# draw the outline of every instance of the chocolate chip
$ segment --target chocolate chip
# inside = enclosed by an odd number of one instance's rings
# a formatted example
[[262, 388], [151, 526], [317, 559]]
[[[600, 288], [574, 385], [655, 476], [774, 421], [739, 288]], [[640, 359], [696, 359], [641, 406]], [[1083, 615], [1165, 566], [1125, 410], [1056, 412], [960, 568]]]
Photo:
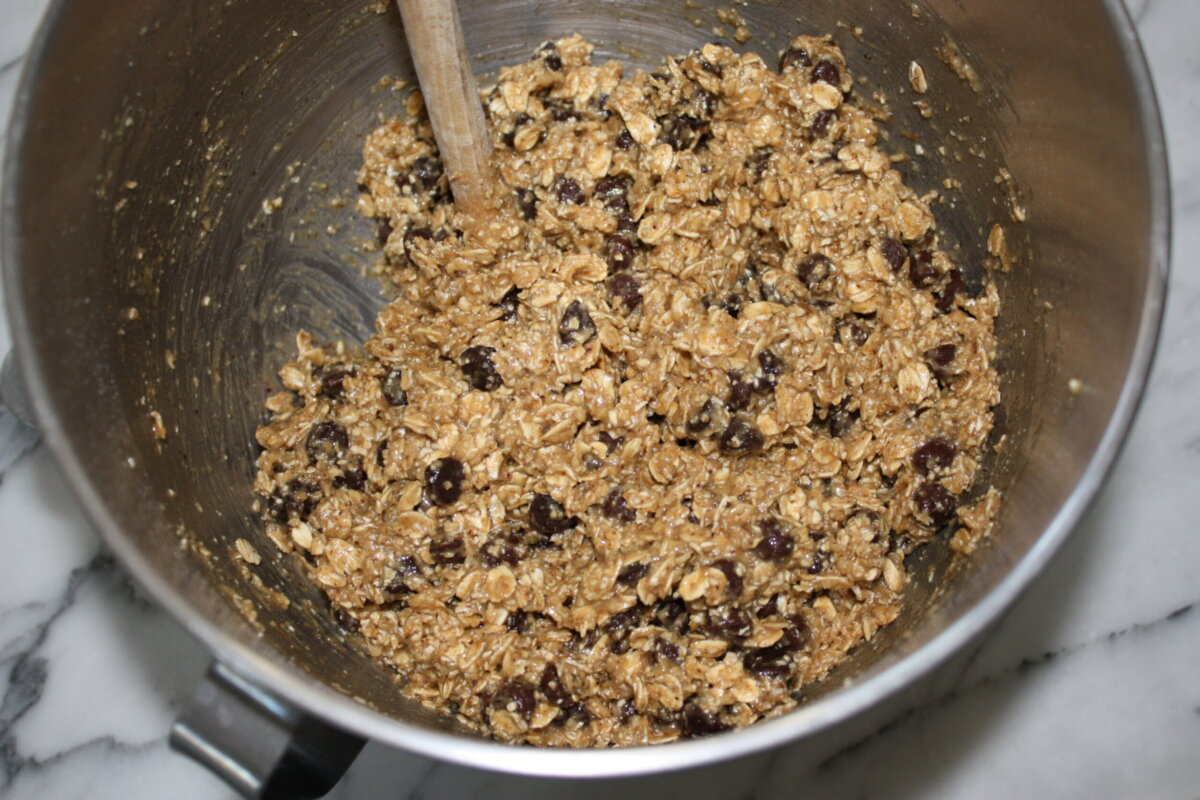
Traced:
[[778, 383], [778, 378], [784, 367], [783, 361], [770, 350], [763, 350], [758, 354], [759, 370], [759, 376], [755, 387], [758, 392], [772, 392]]
[[682, 712], [680, 725], [683, 738], [696, 738], [722, 732], [728, 730], [731, 726], [721, 721], [718, 713], [706, 711], [697, 703], [693, 702], [685, 706]]
[[605, 248], [605, 258], [610, 274], [629, 269], [633, 261], [635, 248], [630, 239], [623, 235], [615, 234], [608, 237]]
[[563, 507], [548, 494], [539, 493], [534, 495], [529, 510], [529, 524], [538, 532], [549, 536], [561, 533], [575, 527], [579, 522], [578, 517], [568, 517]]
[[815, 137], [823, 137], [827, 134], [829, 126], [836, 118], [836, 113], [829, 110], [822, 110], [815, 114], [811, 123], [810, 130]]
[[753, 154], [746, 159], [743, 163], [743, 167], [753, 172], [755, 180], [760, 179], [767, 169], [769, 165], [771, 157], [774, 151], [772, 147], [763, 147], [755, 150]]
[[523, 219], [527, 221], [531, 221], [535, 219], [537, 215], [537, 198], [535, 193], [531, 189], [523, 188], [517, 188], [515, 191], [518, 209]]
[[277, 488], [268, 499], [268, 509], [277, 521], [286, 524], [293, 515], [302, 521], [306, 520], [316, 507], [321, 496], [319, 484], [302, 478], [294, 478], [286, 484], [282, 493]]
[[697, 143], [699, 132], [707, 128], [707, 123], [691, 115], [684, 114], [680, 115], [669, 114], [661, 116], [657, 120], [660, 126], [659, 140], [670, 145], [674, 151], [681, 151], [689, 149]]
[[388, 404], [395, 407], [408, 405], [407, 393], [401, 386], [402, 374], [400, 370], [392, 368], [380, 378], [381, 392]]
[[952, 343], [947, 343], [932, 348], [924, 352], [924, 357], [927, 363], [934, 372], [944, 372], [952, 365], [957, 356], [957, 346]]
[[518, 314], [520, 289], [515, 286], [508, 290], [505, 294], [495, 305], [502, 309], [501, 321], [511, 321], [518, 318]]
[[715, 96], [711, 93], [701, 87], [695, 91], [692, 96], [692, 101], [702, 115], [707, 118], [711, 118], [713, 113], [716, 100]]
[[545, 66], [552, 71], [560, 71], [563, 66], [563, 62], [555, 44], [552, 42], [546, 42], [541, 48], [539, 52]]
[[617, 655], [628, 651], [629, 647], [628, 641], [629, 633], [641, 623], [641, 607], [635, 606], [612, 615], [604, 624], [604, 629], [610, 636], [610, 651]]
[[620, 523], [629, 523], [636, 520], [636, 512], [629, 508], [623, 496], [619, 490], [613, 489], [606, 497], [601, 506], [602, 514], [607, 518]]
[[638, 281], [631, 275], [625, 272], [619, 272], [608, 279], [607, 286], [611, 296], [616, 300], [622, 302], [628, 311], [633, 311], [641, 304], [642, 298]]
[[780, 639], [770, 646], [751, 650], [743, 658], [743, 667], [746, 671], [764, 678], [780, 679], [788, 676], [791, 671], [791, 655], [803, 648], [808, 639], [808, 626], [802, 616], [794, 615], [787, 619], [792, 623], [784, 632]]
[[269, 495], [263, 497], [265, 510], [270, 517], [280, 524], [286, 524], [289, 519], [286, 503], [279, 489], [277, 488]]
[[957, 502], [954, 496], [944, 487], [939, 483], [930, 481], [922, 483], [918, 486], [913, 495], [913, 501], [919, 515], [925, 519], [933, 528], [941, 528], [954, 518], [957, 506]]
[[354, 375], [353, 371], [336, 366], [323, 375], [319, 392], [321, 396], [337, 401], [344, 399], [345, 389], [344, 382], [346, 378]]
[[778, 72], [782, 73], [787, 70], [798, 66], [806, 68], [812, 65], [810, 56], [806, 50], [796, 47], [791, 47], [784, 51], [779, 58], [778, 67]]
[[590, 102], [600, 111], [600, 118], [605, 121], [611, 118], [613, 112], [607, 108], [607, 104], [610, 98], [609, 94], [601, 92]]
[[951, 466], [957, 452], [956, 448], [950, 441], [943, 437], [936, 437], [929, 440], [916, 449], [911, 457], [911, 462], [915, 469], [923, 475], [940, 472]]
[[676, 663], [680, 663], [680, 651], [678, 646], [660, 637], [654, 639], [653, 648], [653, 652], [657, 655]]
[[571, 178], [563, 175], [559, 175], [554, 184], [554, 189], [558, 203], [582, 204], [584, 201], [584, 193], [578, 182]]
[[626, 632], [637, 626], [640, 621], [640, 612], [638, 607], [634, 606], [623, 610], [614, 614], [604, 623], [604, 629], [610, 633], [615, 633]]
[[881, 254], [888, 265], [892, 272], [898, 272], [901, 268], [909, 256], [908, 250], [902, 243], [895, 239], [891, 238], [886, 238], [881, 241], [880, 248]]
[[638, 222], [628, 213], [621, 213], [616, 216], [617, 230], [617, 234], [624, 236], [632, 242], [636, 244], [637, 240]]
[[521, 559], [522, 555], [519, 538], [512, 532], [491, 535], [480, 548], [479, 554], [481, 563], [489, 569], [503, 563], [511, 566], [517, 564]]
[[723, 611], [715, 610], [710, 610], [707, 615], [706, 631], [710, 635], [734, 643], [739, 643], [753, 632], [753, 624], [750, 618], [741, 608], [731, 607]]
[[569, 723], [573, 723], [576, 728], [583, 727], [589, 725], [594, 718], [590, 711], [586, 707], [583, 703], [577, 702], [569, 705], [563, 708], [558, 717], [556, 717], [551, 723], [560, 727]]
[[627, 586], [634, 586], [649, 572], [649, 565], [639, 562], [634, 562], [625, 566], [619, 571], [616, 579], [619, 584]]
[[533, 691], [527, 684], [519, 680], [510, 680], [503, 684], [494, 696], [492, 704], [494, 708], [508, 711], [522, 717], [525, 721], [529, 721], [536, 706], [536, 702]]
[[721, 201], [714, 195], [699, 201], [699, 205], [707, 207], [715, 207], [721, 205]]
[[545, 108], [549, 111], [551, 119], [557, 122], [564, 122], [570, 120], [577, 120], [582, 119], [582, 115], [574, 108], [573, 101], [552, 99], [547, 98], [542, 101]]
[[328, 421], [323, 421], [312, 426], [306, 439], [306, 450], [310, 458], [316, 461], [321, 460], [333, 462], [343, 457], [349, 445], [349, 439], [346, 430], [336, 422]]
[[730, 293], [723, 298], [717, 306], [736, 319], [739, 317], [743, 304], [742, 297], [735, 293]]
[[749, 405], [754, 389], [754, 384], [745, 378], [740, 370], [733, 370], [728, 373], [730, 388], [726, 403], [726, 408], [731, 411], [737, 411], [745, 409]]
[[404, 555], [397, 560], [393, 567], [394, 575], [388, 585], [384, 588], [384, 592], [391, 594], [409, 594], [416, 590], [408, 583], [409, 579], [420, 575], [420, 568], [416, 559], [410, 555]]
[[840, 338], [843, 344], [849, 346], [860, 347], [866, 342], [869, 337], [868, 331], [859, 324], [842, 320], [838, 320], [837, 329]]
[[615, 137], [615, 145], [619, 150], [626, 151], [634, 145], [635, 141], [627, 128], [622, 128]]
[[410, 171], [413, 176], [426, 191], [434, 188], [444, 173], [444, 168], [441, 161], [433, 157], [423, 156], [415, 160]]
[[562, 683], [556, 665], [550, 662], [545, 666], [539, 681], [539, 688], [548, 701], [559, 707], [569, 706], [575, 700]]
[[626, 176], [606, 176], [599, 179], [596, 183], [593, 190], [593, 197], [602, 202], [605, 208], [614, 211], [628, 211], [629, 207], [627, 196], [630, 179]]
[[460, 355], [458, 361], [464, 376], [471, 387], [478, 390], [489, 392], [494, 390], [502, 385], [503, 381], [496, 368], [491, 356], [495, 352], [495, 348], [481, 345], [466, 348]]
[[810, 78], [810, 83], [814, 83], [823, 82], [835, 86], [839, 86], [841, 78], [839, 69], [836, 64], [831, 61], [826, 59], [822, 59], [813, 67]]
[[743, 667], [746, 672], [767, 679], [779, 679], [787, 677], [791, 671], [791, 666], [788, 661], [786, 652], [781, 652], [772, 644], [771, 646], [751, 650], [743, 656]]
[[413, 255], [415, 248], [415, 243], [417, 239], [433, 240], [433, 231], [427, 226], [409, 227], [402, 238], [402, 244], [407, 259], [410, 263], [415, 265], [415, 261]]
[[607, 431], [601, 431], [596, 438], [605, 446], [606, 451], [606, 455], [610, 455], [618, 449], [624, 442], [624, 437], [615, 437]]
[[753, 453], [761, 450], [764, 443], [763, 435], [755, 425], [747, 419], [741, 416], [736, 416], [729, 423], [719, 438], [719, 447], [722, 452], [729, 453]]
[[834, 264], [828, 257], [821, 254], [811, 254], [802, 259], [797, 268], [797, 277], [813, 294], [828, 294], [833, 288]]
[[768, 518], [759, 522], [757, 526], [762, 536], [753, 549], [754, 554], [764, 561], [777, 562], [785, 561], [792, 554], [795, 544], [794, 537], [785, 532], [782, 524], [774, 518]]
[[778, 613], [779, 594], [775, 594], [755, 612], [755, 616], [760, 620], [765, 619]]
[[445, 457], [436, 460], [427, 467], [424, 474], [425, 489], [427, 497], [438, 506], [447, 506], [456, 503], [461, 497], [465, 473], [463, 465], [459, 460], [451, 457]]
[[363, 491], [367, 482], [367, 476], [364, 470], [360, 466], [343, 470], [341, 475], [334, 478], [332, 483], [335, 488], [347, 488], [356, 491]]
[[459, 565], [466, 561], [464, 540], [460, 537], [455, 537], [434, 542], [430, 544], [430, 554], [434, 563], [440, 565]]
[[849, 410], [844, 402], [829, 409], [824, 422], [830, 436], [834, 438], [841, 438], [852, 429], [859, 418], [859, 412]]
[[333, 617], [338, 626], [347, 632], [354, 633], [358, 632], [360, 628], [359, 620], [349, 613], [346, 609], [336, 606], [333, 610]]
[[703, 432], [709, 428], [713, 422], [718, 411], [718, 405], [715, 400], [710, 399], [699, 409], [693, 414], [685, 424], [685, 430], [690, 433], [694, 434]]
[[652, 610], [652, 617], [659, 626], [667, 630], [686, 635], [689, 627], [687, 606], [679, 597], [669, 597], [659, 602]]
[[506, 630], [523, 634], [527, 631], [527, 627], [529, 615], [526, 611], [519, 609], [509, 613], [506, 618], [505, 623]]
[[817, 552], [813, 554], [811, 564], [806, 570], [808, 574], [813, 575], [820, 574], [823, 570], [825, 565], [821, 553]]
[[957, 297], [965, 293], [966, 287], [965, 281], [960, 270], [952, 269], [948, 275], [948, 281], [941, 291], [935, 294], [936, 301], [935, 306], [940, 313], [945, 314], [949, 313], [953, 308]]
[[[532, 121], [532, 117], [529, 114], [522, 112], [513, 119], [513, 128], [502, 135], [503, 142], [510, 148], [515, 147], [515, 136], [518, 129]], [[539, 138], [539, 143], [544, 134], [544, 130]]]
[[581, 301], [575, 300], [568, 305], [561, 318], [558, 327], [559, 340], [562, 345], [567, 346], [586, 343], [594, 337], [597, 331], [596, 326], [587, 309]]
[[712, 562], [709, 566], [714, 567], [721, 571], [727, 580], [727, 593], [735, 599], [740, 596], [744, 584], [742, 576], [737, 572], [736, 565], [731, 559], [723, 558]]
[[909, 278], [914, 287], [918, 289], [925, 289], [934, 285], [940, 277], [940, 273], [932, 264], [932, 254], [926, 250], [920, 252], [910, 260], [909, 273]]

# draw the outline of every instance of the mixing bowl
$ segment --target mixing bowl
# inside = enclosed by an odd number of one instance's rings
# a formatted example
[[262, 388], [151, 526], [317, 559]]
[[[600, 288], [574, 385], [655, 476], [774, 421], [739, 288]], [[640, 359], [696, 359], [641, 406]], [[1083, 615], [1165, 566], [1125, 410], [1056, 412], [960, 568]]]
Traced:
[[[370, 660], [335, 623], [319, 591], [266, 539], [251, 507], [255, 425], [299, 328], [326, 340], [363, 341], [385, 296], [363, 244], [374, 232], [353, 210], [361, 139], [385, 115], [401, 111], [404, 97], [388, 78], [413, 79], [397, 11], [387, 3], [254, 0], [184, 4], [165, 0], [54, 1], [28, 58], [8, 140], [3, 213], [3, 275], [16, 352], [35, 417], [71, 486], [110, 546], [153, 596], [210, 647], [220, 664], [175, 732], [177, 743], [246, 791], [315, 793], [353, 757], [361, 736], [454, 762], [537, 775], [624, 775], [680, 768], [750, 753], [827, 729], [909, 684], [989, 624], [1045, 565], [1099, 487], [1127, 430], [1151, 361], [1165, 290], [1169, 208], [1164, 148], [1151, 85], [1129, 20], [1117, 0], [762, 1], [736, 6], [753, 37], [742, 45], [769, 58], [798, 33], [833, 33], [846, 52], [862, 102], [888, 101], [888, 148], [917, 190], [941, 192], [934, 210], [947, 241], [977, 287], [989, 259], [985, 242], [993, 223], [1003, 226], [1013, 263], [994, 274], [1004, 301], [998, 330], [1003, 399], [986, 475], [1006, 496], [996, 529], [970, 559], [954, 559], [943, 540], [915, 553], [903, 615], [807, 694], [798, 710], [743, 730], [660, 747], [574, 751], [508, 747], [485, 740], [403, 698], [394, 674]], [[460, 0], [464, 29], [480, 75], [527, 57], [545, 39], [578, 32], [599, 45], [598, 54], [643, 66], [730, 34], [710, 0]], [[241, 537], [265, 557], [252, 574], [233, 553]], [[907, 82], [911, 61], [922, 64], [931, 90], [917, 96]]]

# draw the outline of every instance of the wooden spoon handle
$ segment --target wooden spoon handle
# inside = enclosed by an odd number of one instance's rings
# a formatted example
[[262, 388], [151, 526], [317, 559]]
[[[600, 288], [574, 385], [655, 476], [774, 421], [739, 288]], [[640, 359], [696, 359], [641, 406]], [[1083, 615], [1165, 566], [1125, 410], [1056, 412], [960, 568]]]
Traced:
[[471, 70], [455, 0], [397, 0], [402, 15], [405, 32], [426, 106], [449, 179], [457, 208], [470, 216], [486, 212], [497, 182], [491, 160], [492, 148], [476, 81]]

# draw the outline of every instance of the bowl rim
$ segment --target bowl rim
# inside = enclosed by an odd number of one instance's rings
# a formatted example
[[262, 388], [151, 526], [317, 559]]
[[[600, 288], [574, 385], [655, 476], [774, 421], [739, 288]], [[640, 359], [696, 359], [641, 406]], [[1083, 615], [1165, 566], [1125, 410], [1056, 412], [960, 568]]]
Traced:
[[[923, 645], [879, 673], [787, 713], [726, 734], [670, 744], [606, 749], [525, 748], [424, 729], [384, 715], [235, 640], [194, 606], [161, 575], [123, 533], [88, 474], [51, 405], [43, 366], [36, 356], [27, 317], [15, 291], [4, 292], [16, 357], [42, 433], [78, 502], [111, 549], [149, 594], [208, 648], [217, 660], [275, 695], [336, 726], [378, 742], [442, 761], [508, 773], [545, 777], [621, 777], [696, 767], [744, 756], [799, 740], [865, 711], [926, 674], [994, 622], [1042, 570], [1061, 547], [1105, 481], [1119, 455], [1148, 382], [1164, 313], [1171, 243], [1171, 199], [1166, 145], [1160, 109], [1145, 55], [1128, 11], [1119, 0], [1103, 0], [1137, 96], [1150, 188], [1150, 233], [1146, 292], [1137, 335], [1125, 381], [1104, 433], [1074, 489], [1031, 549], [982, 600]], [[3, 204], [0, 208], [0, 257], [5, 287], [17, 287], [21, 273], [17, 216], [21, 167], [17, 156], [29, 131], [29, 109], [54, 33], [71, 0], [52, 0], [30, 47], [14, 100], [3, 166]]]

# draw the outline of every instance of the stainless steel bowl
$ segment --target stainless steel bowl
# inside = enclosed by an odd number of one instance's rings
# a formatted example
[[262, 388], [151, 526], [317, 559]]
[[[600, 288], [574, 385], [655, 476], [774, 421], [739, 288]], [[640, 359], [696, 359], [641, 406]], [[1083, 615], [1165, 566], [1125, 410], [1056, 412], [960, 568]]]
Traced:
[[[234, 672], [289, 703], [364, 737], [463, 764], [537, 775], [601, 776], [666, 770], [743, 755], [825, 730], [915, 680], [991, 622], [1049, 560], [1103, 480], [1131, 420], [1152, 356], [1165, 290], [1169, 217], [1164, 146], [1151, 85], [1131, 26], [1118, 0], [1045, 4], [1039, 0], [922, 0], [920, 16], [899, 0], [757, 2], [738, 6], [755, 38], [745, 45], [770, 57], [796, 33], [833, 32], [843, 47], [865, 98], [878, 88], [891, 99], [890, 149], [914, 154], [914, 133], [927, 153], [903, 164], [912, 184], [927, 190], [958, 180], [935, 215], [977, 282], [989, 225], [1003, 222], [1017, 258], [1011, 272], [997, 274], [1005, 305], [1000, 323], [1004, 442], [985, 467], [1006, 496], [997, 531], [968, 562], [955, 562], [944, 545], [921, 550], [903, 614], [785, 716], [718, 737], [651, 748], [575, 751], [505, 747], [468, 734], [401, 697], [393, 675], [366, 658], [334, 625], [320, 596], [292, 562], [276, 557], [250, 510], [254, 431], [263, 398], [299, 327], [358, 342], [367, 335], [383, 297], [358, 244], [372, 233], [352, 209], [360, 141], [382, 114], [400, 111], [402, 97], [379, 84], [383, 76], [412, 76], [396, 11], [360, 3], [262, 0], [185, 4], [162, 0], [60, 1], [53, 4], [28, 61], [8, 143], [3, 214], [4, 277], [17, 354], [40, 426], [87, 512], [131, 572]], [[600, 53], [645, 66], [713, 39], [717, 1], [647, 0], [460, 0], [466, 33], [481, 74], [525, 57], [544, 39], [579, 31], [600, 45]], [[239, 536], [268, 556], [254, 574], [292, 601], [274, 605], [230, 555]], [[925, 65], [934, 117], [924, 121], [905, 92], [910, 60]], [[975, 72], [956, 76], [934, 53], [950, 41]], [[169, 435], [161, 442], [152, 434], [151, 411], [160, 412]], [[1025, 223], [1012, 222], [1014, 201], [1028, 214]], [[1016, 182], [996, 184], [1003, 168]]]

